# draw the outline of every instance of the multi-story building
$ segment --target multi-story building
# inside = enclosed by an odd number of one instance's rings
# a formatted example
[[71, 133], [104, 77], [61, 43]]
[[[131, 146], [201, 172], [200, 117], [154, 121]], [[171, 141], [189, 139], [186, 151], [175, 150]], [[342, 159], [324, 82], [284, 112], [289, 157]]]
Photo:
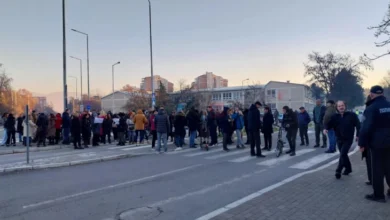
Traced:
[[[174, 84], [163, 78], [158, 75], [155, 75], [153, 78], [153, 85], [155, 90], [158, 90], [160, 87], [160, 83], [164, 85], [168, 93], [169, 92], [173, 92], [173, 90]], [[148, 92], [152, 91], [152, 81], [151, 77], [146, 77], [142, 79], [140, 86], [141, 90], [147, 91]]]
[[228, 80], [216, 75], [211, 72], [206, 72], [204, 75], [198, 76], [192, 84], [192, 87], [195, 89], [208, 89], [217, 88], [228, 87]]
[[39, 112], [43, 112], [47, 106], [47, 101], [46, 97], [33, 97], [33, 99], [35, 99], [37, 103], [36, 102], [35, 110]]

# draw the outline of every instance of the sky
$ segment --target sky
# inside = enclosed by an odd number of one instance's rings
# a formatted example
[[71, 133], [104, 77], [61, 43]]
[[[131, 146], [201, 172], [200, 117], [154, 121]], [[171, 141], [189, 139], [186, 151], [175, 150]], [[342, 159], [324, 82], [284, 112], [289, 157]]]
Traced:
[[[331, 51], [342, 54], [349, 54], [356, 59], [363, 54], [380, 54], [386, 52], [388, 48], [376, 48], [373, 42], [377, 40], [367, 27], [379, 24], [386, 12], [390, 0], [213, 0], [151, 0], [152, 8], [154, 63], [154, 73], [163, 77], [176, 84], [183, 77], [189, 84], [198, 76], [208, 71], [228, 79], [230, 86], [241, 85], [243, 79], [249, 78], [249, 84], [256, 83], [264, 84], [271, 80], [305, 83], [303, 62], [307, 62], [307, 55], [313, 51], [324, 53]], [[91, 94], [105, 95], [111, 91], [112, 83], [111, 66], [119, 60], [121, 65], [115, 66], [115, 90], [127, 84], [139, 87], [142, 78], [150, 75], [148, 0], [66, 0], [67, 55], [83, 58], [83, 93], [87, 92], [86, 45], [85, 36], [72, 32], [73, 28], [89, 34], [90, 62], [90, 78]], [[25, 88], [37, 94], [47, 94], [62, 91], [63, 76], [62, 63], [62, 0], [0, 0], [0, 61], [14, 80], [13, 84], [14, 88]], [[379, 82], [390, 69], [388, 56], [374, 62], [374, 70], [365, 72], [363, 87], [369, 87]], [[67, 58], [67, 75], [79, 77], [79, 61]], [[68, 78], [69, 92], [75, 91], [75, 79]]]

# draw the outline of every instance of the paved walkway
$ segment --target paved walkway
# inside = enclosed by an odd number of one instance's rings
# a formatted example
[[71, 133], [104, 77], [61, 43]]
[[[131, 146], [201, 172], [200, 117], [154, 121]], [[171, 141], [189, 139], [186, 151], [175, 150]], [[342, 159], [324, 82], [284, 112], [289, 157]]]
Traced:
[[361, 154], [358, 152], [351, 156], [351, 161], [353, 165], [353, 173], [349, 176], [342, 176], [341, 180], [336, 180], [334, 176], [335, 164], [329, 167], [314, 173], [308, 174], [263, 194], [253, 199], [217, 216], [213, 220], [303, 220], [342, 220], [386, 220], [390, 219], [390, 202], [385, 204], [367, 201], [363, 198], [367, 194], [372, 193], [372, 187], [366, 185], [364, 181], [367, 181], [365, 162], [361, 160]]

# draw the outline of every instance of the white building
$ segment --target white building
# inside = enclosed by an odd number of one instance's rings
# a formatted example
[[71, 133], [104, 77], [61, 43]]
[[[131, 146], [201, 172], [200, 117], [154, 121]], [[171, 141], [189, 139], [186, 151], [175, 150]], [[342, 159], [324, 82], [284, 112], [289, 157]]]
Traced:
[[130, 109], [125, 108], [129, 100], [136, 96], [141, 95], [145, 95], [150, 97], [150, 94], [137, 91], [132, 92], [122, 91], [115, 91], [115, 92], [101, 98], [101, 109], [105, 111], [106, 112], [110, 111], [114, 113], [122, 112], [126, 112]]

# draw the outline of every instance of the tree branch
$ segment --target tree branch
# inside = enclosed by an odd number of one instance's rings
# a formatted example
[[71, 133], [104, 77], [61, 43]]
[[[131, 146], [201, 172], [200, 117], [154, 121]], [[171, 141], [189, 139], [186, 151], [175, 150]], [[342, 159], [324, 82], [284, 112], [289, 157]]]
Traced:
[[373, 58], [368, 57], [365, 53], [364, 56], [366, 57], [370, 60], [373, 61], [385, 56], [390, 55], [390, 49], [389, 51], [381, 55], [377, 56], [378, 55], [372, 55], [375, 57]]

